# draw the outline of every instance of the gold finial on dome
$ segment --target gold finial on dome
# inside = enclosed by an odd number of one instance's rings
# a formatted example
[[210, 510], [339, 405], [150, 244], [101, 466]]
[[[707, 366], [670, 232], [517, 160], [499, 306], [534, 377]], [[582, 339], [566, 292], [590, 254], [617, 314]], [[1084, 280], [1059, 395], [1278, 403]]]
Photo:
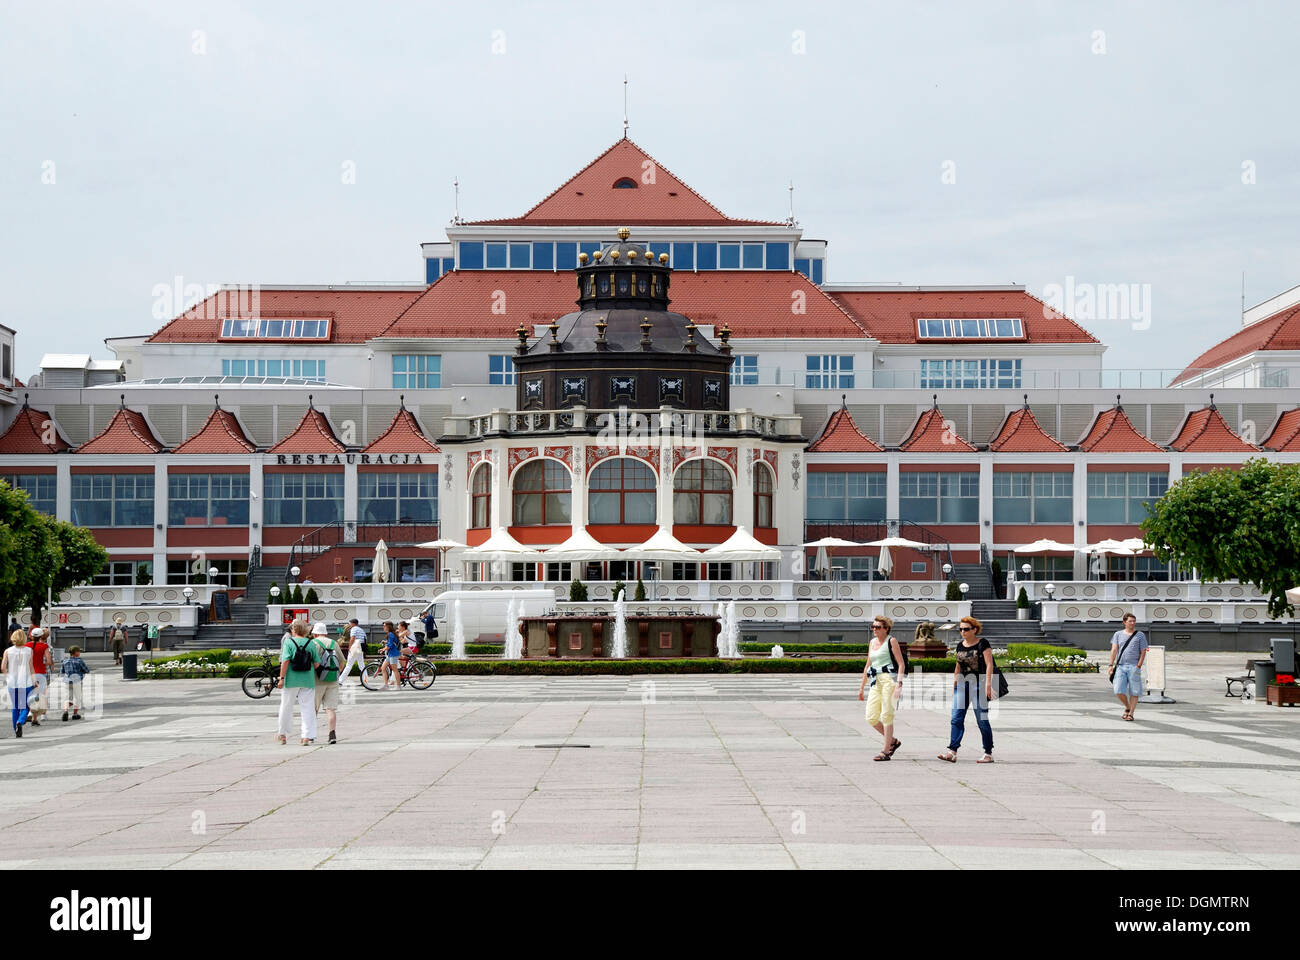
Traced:
[[667, 265], [669, 258], [668, 253], [661, 253], [658, 258], [660, 265]]
[[610, 251], [609, 255], [611, 259], [616, 262], [620, 259], [620, 252], [616, 249]]
[[643, 253], [645, 259], [648, 263], [652, 263], [654, 260], [654, 254], [648, 250]]
[[620, 240], [626, 241], [630, 236], [630, 229], [625, 226], [618, 228], [617, 234]]
[[578, 260], [580, 264], [584, 265], [589, 261], [589, 256], [586, 252], [582, 252], [578, 254]]
[[598, 262], [603, 259], [603, 252], [598, 250], [594, 252], [593, 256], [594, 260]]

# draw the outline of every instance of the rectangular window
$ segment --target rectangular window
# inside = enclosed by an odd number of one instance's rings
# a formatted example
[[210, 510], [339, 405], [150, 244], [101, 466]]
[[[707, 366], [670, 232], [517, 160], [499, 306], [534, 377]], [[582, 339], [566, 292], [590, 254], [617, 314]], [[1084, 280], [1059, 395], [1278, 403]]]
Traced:
[[570, 562], [549, 562], [544, 564], [545, 570], [545, 580], [551, 582], [564, 582], [572, 580], [572, 566]]
[[26, 491], [31, 506], [39, 512], [54, 516], [56, 512], [56, 496], [57, 478], [55, 474], [12, 474], [0, 476], [12, 489]]
[[124, 586], [142, 583], [152, 583], [152, 561], [111, 561], [90, 581], [97, 586]]
[[818, 472], [809, 472], [807, 483], [807, 519], [811, 521], [877, 521], [885, 518], [886, 490], [886, 474], [882, 472]]
[[694, 243], [678, 243], [672, 244], [672, 264], [674, 269], [689, 270], [694, 268]]
[[506, 269], [508, 265], [508, 245], [505, 243], [490, 243], [485, 243], [486, 257], [486, 265], [488, 269]]
[[426, 261], [426, 283], [432, 283], [438, 279], [441, 274], [440, 267], [440, 260], [437, 258], [428, 258]]
[[766, 260], [765, 267], [769, 270], [788, 270], [790, 265], [790, 247], [789, 243], [769, 242], [766, 246]]
[[264, 521], [267, 526], [317, 526], [343, 519], [343, 474], [339, 472], [324, 473], [268, 473], [264, 479]]
[[672, 248], [672, 244], [665, 242], [652, 242], [647, 245], [648, 251], [652, 253], [656, 262], [660, 254], [666, 253], [671, 254]]
[[93, 527], [144, 527], [153, 525], [154, 501], [154, 478], [152, 474], [132, 474], [120, 475], [97, 474], [93, 475], [73, 475], [71, 479], [72, 511], [72, 522], [78, 526]]
[[459, 254], [459, 269], [466, 270], [483, 270], [485, 265], [484, 254], [484, 245], [481, 241], [477, 242], [469, 242], [463, 241], [458, 244]]
[[731, 377], [730, 381], [732, 385], [758, 385], [758, 355], [736, 355], [731, 368]]
[[811, 279], [811, 272], [810, 259], [806, 258], [796, 258], [794, 262], [795, 266], [795, 271]]
[[168, 523], [172, 526], [246, 526], [249, 521], [249, 476], [244, 474], [175, 474], [168, 477]]
[[823, 281], [823, 259], [814, 259], [812, 262], [812, 282], [817, 285], [821, 285]]
[[392, 355], [393, 385], [394, 389], [423, 389], [440, 387], [440, 373], [441, 359], [440, 355], [425, 355]]
[[511, 269], [529, 269], [531, 266], [531, 247], [529, 243], [509, 243], [509, 265]]
[[395, 583], [432, 582], [436, 581], [436, 560], [432, 558], [399, 558], [389, 560], [390, 572], [390, 581]]
[[579, 253], [583, 252], [588, 253], [589, 256], [602, 249], [602, 243], [598, 242], [579, 242]]
[[671, 580], [698, 580], [700, 564], [696, 563], [678, 562], [671, 563]]
[[516, 381], [513, 359], [510, 355], [489, 355], [489, 383], [500, 385], [514, 385]]
[[877, 573], [878, 557], [874, 556], [845, 557], [841, 556], [831, 558], [832, 577], [836, 580], [861, 581], [869, 581], [878, 578]]
[[978, 489], [978, 472], [946, 473], [906, 472], [900, 474], [900, 515], [902, 519], [923, 523], [978, 523], [979, 506]]
[[719, 269], [740, 269], [740, 244], [734, 243], [721, 243], [719, 246]]
[[1018, 473], [993, 473], [993, 519], [995, 523], [1052, 524], [1072, 524], [1073, 500], [1073, 476], [1069, 472]]
[[358, 477], [358, 524], [395, 523], [435, 523], [438, 515], [438, 490], [436, 473], [393, 473], [359, 472]]
[[550, 243], [534, 242], [532, 246], [532, 268], [539, 270], [551, 270], [554, 262], [554, 244]]
[[805, 387], [809, 389], [850, 389], [854, 387], [853, 359], [852, 355], [807, 355], [806, 360], [806, 370]]
[[701, 270], [714, 270], [718, 268], [718, 244], [714, 242], [697, 242], [696, 247], [696, 269]]
[[1089, 472], [1087, 480], [1088, 498], [1088, 520], [1089, 524], [1120, 523], [1136, 524], [1146, 517], [1147, 509], [1144, 504], [1153, 502], [1163, 496], [1168, 487], [1168, 475], [1164, 472], [1141, 472], [1115, 473]]
[[[201, 585], [209, 583], [234, 589], [246, 589], [248, 563], [247, 559], [214, 559], [205, 557], [201, 559], [168, 559], [167, 564], [167, 585]], [[218, 571], [215, 576], [210, 576], [208, 572], [214, 566]]]
[[577, 244], [572, 242], [558, 242], [555, 246], [555, 266], [557, 270], [571, 270], [577, 267]]
[[762, 243], [747, 243], [743, 245], [743, 269], [763, 269], [764, 247]]
[[918, 336], [922, 339], [940, 338], [947, 339], [1009, 339], [1020, 338], [1023, 334], [1021, 318], [918, 318], [917, 323]]
[[921, 359], [921, 388], [944, 389], [1003, 389], [1020, 388], [1022, 384], [1022, 363], [1021, 359], [935, 360]]

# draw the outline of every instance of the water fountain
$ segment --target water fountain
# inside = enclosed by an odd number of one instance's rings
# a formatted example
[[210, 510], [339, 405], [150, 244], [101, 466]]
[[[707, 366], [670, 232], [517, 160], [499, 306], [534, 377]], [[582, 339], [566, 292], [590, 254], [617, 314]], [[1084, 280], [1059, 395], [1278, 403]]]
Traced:
[[628, 635], [626, 614], [626, 587], [619, 591], [615, 604], [613, 632], [610, 657], [622, 659], [627, 657], [627, 639]]
[[504, 642], [502, 658], [507, 659], [519, 659], [522, 655], [523, 639], [518, 627], [519, 613], [519, 605], [517, 600], [512, 597], [509, 602], [507, 608], [505, 629], [503, 635]]
[[736, 611], [736, 600], [731, 600], [727, 605], [727, 612], [724, 630], [729, 658], [738, 659], [742, 656], [739, 647], [739, 638], [740, 632], [739, 623]]

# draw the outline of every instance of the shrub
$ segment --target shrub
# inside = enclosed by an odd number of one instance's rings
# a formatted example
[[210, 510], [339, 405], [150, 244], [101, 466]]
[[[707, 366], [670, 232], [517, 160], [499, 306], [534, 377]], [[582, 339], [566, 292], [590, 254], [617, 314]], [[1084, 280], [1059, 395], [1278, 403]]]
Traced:
[[293, 589], [291, 602], [296, 606], [301, 606], [304, 602], [304, 597], [301, 585], [300, 584], [296, 584]]
[[954, 578], [949, 580], [946, 590], [945, 600], [950, 601], [962, 601], [962, 594], [957, 580]]
[[643, 581], [638, 577], [633, 599], [638, 602], [643, 602], [647, 599], [646, 590]]
[[309, 605], [319, 604], [319, 597], [317, 593], [314, 589], [314, 587], [309, 587], [306, 593], [304, 602]]
[[1022, 586], [1019, 590], [1017, 597], [1016, 603], [1017, 609], [1028, 609], [1031, 605], [1027, 595], [1026, 589]]
[[569, 598], [571, 602], [586, 602], [588, 598], [586, 585], [582, 583], [576, 576], [572, 581], [570, 587], [570, 594]]

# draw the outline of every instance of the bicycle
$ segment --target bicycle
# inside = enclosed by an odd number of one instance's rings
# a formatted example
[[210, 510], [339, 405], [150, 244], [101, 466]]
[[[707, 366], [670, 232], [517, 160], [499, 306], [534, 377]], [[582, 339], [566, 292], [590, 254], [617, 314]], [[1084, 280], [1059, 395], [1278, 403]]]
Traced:
[[[399, 668], [399, 688], [402, 683], [408, 683], [415, 689], [427, 689], [436, 681], [437, 671], [435, 665], [423, 656], [417, 654]], [[386, 680], [380, 676], [383, 660], [369, 661], [362, 670], [361, 679], [362, 685], [368, 690], [378, 690], [385, 686]]]
[[241, 684], [244, 694], [254, 699], [266, 698], [277, 686], [279, 681], [279, 672], [278, 665], [268, 652], [263, 657], [261, 666], [251, 669], [243, 676]]

